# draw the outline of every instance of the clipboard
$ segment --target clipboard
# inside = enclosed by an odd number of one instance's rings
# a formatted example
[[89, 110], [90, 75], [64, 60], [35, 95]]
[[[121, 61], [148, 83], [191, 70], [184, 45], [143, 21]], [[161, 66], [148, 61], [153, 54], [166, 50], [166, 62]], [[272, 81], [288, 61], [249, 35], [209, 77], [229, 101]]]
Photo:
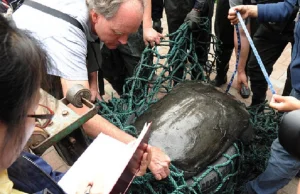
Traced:
[[68, 171], [58, 183], [67, 194], [76, 194], [79, 185], [88, 181], [93, 181], [93, 178], [100, 175], [103, 181], [103, 194], [115, 194], [126, 193], [127, 190], [138, 172], [142, 157], [147, 148], [148, 142], [150, 135], [150, 129], [151, 123], [146, 123], [138, 138], [133, 143], [125, 144], [104, 134], [100, 133], [93, 142], [85, 151]]

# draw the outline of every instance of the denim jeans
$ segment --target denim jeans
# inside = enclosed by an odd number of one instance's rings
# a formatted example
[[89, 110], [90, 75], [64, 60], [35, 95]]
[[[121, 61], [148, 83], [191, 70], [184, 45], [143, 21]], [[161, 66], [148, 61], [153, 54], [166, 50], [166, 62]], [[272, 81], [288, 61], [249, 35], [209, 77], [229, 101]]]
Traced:
[[[271, 155], [269, 159], [267, 167], [265, 171], [255, 179], [247, 183], [246, 186], [248, 193], [253, 194], [257, 193], [258, 194], [276, 194], [277, 191], [289, 183], [290, 180], [296, 176], [300, 169], [300, 161], [293, 157], [282, 147], [277, 138], [272, 144], [271, 149]], [[300, 92], [293, 89], [290, 95], [300, 99]]]

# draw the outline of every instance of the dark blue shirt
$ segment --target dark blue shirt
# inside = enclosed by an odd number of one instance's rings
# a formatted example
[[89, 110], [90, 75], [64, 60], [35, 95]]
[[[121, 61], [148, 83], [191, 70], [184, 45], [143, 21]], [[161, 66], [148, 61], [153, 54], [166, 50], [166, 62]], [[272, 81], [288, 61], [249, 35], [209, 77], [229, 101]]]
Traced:
[[[288, 20], [291, 16], [293, 12], [294, 7], [296, 4], [298, 0], [286, 0], [283, 2], [276, 3], [270, 4], [258, 4], [258, 17], [259, 21], [264, 22], [266, 21], [271, 22], [280, 22]], [[291, 73], [291, 80], [293, 88], [297, 90], [298, 91], [300, 91], [300, 37], [300, 26], [299, 21], [298, 21], [295, 26], [294, 36], [295, 42], [293, 47], [291, 63], [290, 67]]]

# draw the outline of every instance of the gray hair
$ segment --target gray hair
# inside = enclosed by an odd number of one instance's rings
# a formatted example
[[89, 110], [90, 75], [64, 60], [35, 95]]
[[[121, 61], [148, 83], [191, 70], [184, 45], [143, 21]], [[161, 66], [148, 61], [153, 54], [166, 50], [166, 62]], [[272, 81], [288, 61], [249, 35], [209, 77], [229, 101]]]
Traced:
[[[93, 10], [97, 13], [102, 15], [107, 19], [109, 19], [115, 16], [122, 3], [126, 2], [124, 1], [130, 1], [128, 0], [86, 0], [86, 4], [87, 4], [89, 10]], [[135, 0], [141, 3], [142, 7], [143, 10], [141, 10], [143, 13], [144, 9], [144, 0]]]

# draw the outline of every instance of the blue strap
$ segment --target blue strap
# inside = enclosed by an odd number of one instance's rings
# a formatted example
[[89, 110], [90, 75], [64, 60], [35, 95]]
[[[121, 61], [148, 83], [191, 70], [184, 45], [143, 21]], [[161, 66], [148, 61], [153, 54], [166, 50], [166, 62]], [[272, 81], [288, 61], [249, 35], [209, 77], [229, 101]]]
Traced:
[[233, 73], [229, 83], [225, 92], [226, 93], [228, 93], [230, 89], [230, 87], [231, 87], [235, 76], [237, 72], [239, 62], [241, 50], [241, 45], [240, 34], [238, 26], [238, 23], [237, 25], [236, 23], [235, 28], [237, 34], [238, 48], [236, 59], [235, 69]]
[[[261, 59], [257, 51], [251, 38], [244, 22], [239, 12], [237, 12], [237, 15], [240, 23], [245, 33], [250, 45], [255, 56], [261, 69], [264, 76], [273, 95], [274, 94], [276, 93], [271, 82]], [[240, 41], [240, 36], [238, 28], [238, 26], [236, 26], [236, 30], [238, 37], [238, 45], [239, 43], [238, 49], [238, 53], [237, 58], [241, 57], [240, 56], [240, 48], [241, 50]], [[236, 68], [234, 73], [233, 74], [230, 82], [227, 88], [226, 93], [228, 92], [232, 84], [232, 81], [235, 75], [237, 70], [238, 64], [237, 65], [236, 63]], [[237, 59], [237, 63], [238, 63], [239, 59]]]

